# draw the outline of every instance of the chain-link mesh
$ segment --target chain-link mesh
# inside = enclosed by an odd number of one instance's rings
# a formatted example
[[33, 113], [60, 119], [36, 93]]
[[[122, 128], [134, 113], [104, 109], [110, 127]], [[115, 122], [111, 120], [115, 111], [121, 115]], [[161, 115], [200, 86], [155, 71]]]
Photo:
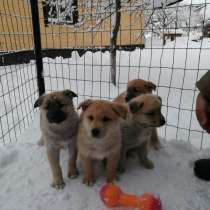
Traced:
[[[116, 60], [116, 87], [111, 83], [110, 46], [110, 40], [115, 22], [116, 0], [50, 0], [38, 1], [39, 8], [42, 48], [45, 84], [47, 92], [69, 88], [78, 93], [77, 105], [80, 101], [91, 97], [112, 100], [120, 93], [125, 90], [127, 82], [132, 79], [140, 78], [152, 81], [157, 85], [156, 93], [162, 97], [163, 103], [163, 111], [167, 120], [167, 125], [160, 129], [160, 135], [168, 139], [184, 139], [202, 147], [206, 145], [207, 134], [200, 129], [195, 114], [195, 100], [198, 92], [195, 87], [195, 83], [208, 69], [210, 65], [209, 56], [210, 45], [209, 41], [210, 31], [210, 24], [208, 20], [210, 16], [209, 3], [205, 0], [199, 4], [192, 1], [184, 1], [168, 6], [164, 4], [159, 8], [154, 10], [148, 2], [131, 0], [121, 0], [121, 8], [116, 11], [121, 13], [121, 17], [116, 46], [117, 51]], [[1, 90], [0, 103], [5, 108], [1, 109], [0, 122], [2, 134], [0, 136], [5, 143], [6, 136], [11, 137], [21, 130], [23, 124], [28, 124], [33, 118], [33, 104], [37, 90], [35, 82], [36, 78], [33, 61], [27, 64], [7, 66], [6, 61], [10, 63], [28, 61], [34, 58], [30, 53], [33, 48], [33, 42], [29, 1], [25, 0], [3, 0], [0, 6], [1, 18], [0, 30], [2, 58], [1, 65]], [[4, 52], [10, 55], [16, 53], [14, 57], [5, 56]], [[25, 56], [24, 52], [28, 52]]]

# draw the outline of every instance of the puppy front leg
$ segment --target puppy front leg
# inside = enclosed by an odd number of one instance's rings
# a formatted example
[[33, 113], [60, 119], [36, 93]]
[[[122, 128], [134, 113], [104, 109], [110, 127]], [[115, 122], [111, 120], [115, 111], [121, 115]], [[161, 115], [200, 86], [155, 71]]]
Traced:
[[63, 189], [65, 185], [64, 181], [63, 180], [62, 171], [60, 166], [59, 161], [60, 150], [58, 149], [47, 149], [47, 154], [50, 165], [52, 172], [53, 176], [53, 180], [52, 187], [56, 188], [57, 189]]
[[155, 127], [152, 131], [151, 139], [151, 143], [155, 150], [159, 150], [161, 147], [161, 146], [158, 135], [157, 130]]
[[117, 152], [119, 153], [109, 155], [109, 157], [107, 159], [106, 174], [107, 172], [107, 182], [113, 182], [113, 180], [117, 178], [116, 175], [118, 165], [120, 157], [120, 152]]
[[120, 156], [118, 164], [118, 168], [117, 169], [119, 173], [124, 173], [125, 171], [126, 157], [126, 150], [122, 148], [120, 154]]
[[44, 140], [42, 135], [37, 144], [40, 146], [43, 146], [44, 144]]
[[79, 173], [78, 172], [76, 165], [77, 158], [78, 152], [76, 145], [72, 146], [73, 147], [72, 149], [70, 145], [69, 150], [69, 154], [68, 169], [68, 176], [69, 178], [73, 178], [77, 177]]
[[138, 146], [137, 152], [141, 165], [148, 169], [150, 169], [154, 168], [154, 165], [152, 161], [148, 159], [148, 143], [147, 141], [145, 142], [139, 147]]
[[93, 185], [95, 181], [95, 177], [94, 172], [92, 160], [90, 157], [86, 157], [80, 154], [80, 159], [81, 165], [83, 169], [85, 175], [83, 179], [83, 183], [87, 185], [87, 186], [91, 186]]

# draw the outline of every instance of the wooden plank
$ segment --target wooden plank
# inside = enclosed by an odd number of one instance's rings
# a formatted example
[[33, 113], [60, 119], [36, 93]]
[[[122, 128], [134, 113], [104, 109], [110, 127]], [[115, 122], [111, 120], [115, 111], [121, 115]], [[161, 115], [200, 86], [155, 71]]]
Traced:
[[[111, 18], [109, 17], [102, 23], [100, 28], [95, 31], [87, 31], [86, 26], [82, 25], [79, 27], [75, 27], [71, 25], [49, 25], [49, 27], [45, 27], [44, 23], [43, 14], [42, 4], [41, 0], [39, 0], [39, 4], [40, 22], [41, 32], [42, 48], [88, 48], [110, 46], [110, 38]], [[1, 14], [0, 21], [0, 51], [13, 51], [26, 50], [33, 49], [32, 30], [31, 24], [31, 15], [29, 1], [25, 0], [1, 0], [0, 9]], [[134, 45], [144, 45], [144, 37], [140, 35], [141, 31], [144, 27], [144, 19], [143, 12], [140, 11], [133, 14], [128, 11], [123, 10], [122, 14], [120, 30], [117, 39], [117, 45], [123, 46]], [[79, 15], [83, 14], [84, 10], [83, 8], [79, 8]], [[87, 20], [84, 24], [91, 25], [93, 22]]]

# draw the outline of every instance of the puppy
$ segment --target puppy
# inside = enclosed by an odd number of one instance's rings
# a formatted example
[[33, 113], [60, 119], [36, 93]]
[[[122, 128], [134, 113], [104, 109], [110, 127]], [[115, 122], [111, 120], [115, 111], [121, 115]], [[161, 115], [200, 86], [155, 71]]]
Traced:
[[165, 119], [161, 112], [161, 106], [162, 104], [161, 99], [159, 96], [151, 94], [144, 94], [131, 99], [128, 103], [129, 110], [127, 118], [121, 125], [122, 139], [122, 145], [120, 162], [119, 167], [119, 171], [122, 172], [125, 170], [125, 165], [126, 153], [130, 150], [134, 149], [137, 153], [139, 157], [140, 163], [146, 168], [153, 168], [154, 166], [151, 160], [148, 159], [147, 154], [148, 152], [147, 147], [152, 135], [154, 128], [159, 127], [165, 124]]
[[[156, 90], [156, 85], [153, 83], [152, 82], [141, 79], [135, 79], [130, 81], [129, 81], [127, 85], [127, 90], [119, 95], [114, 101], [121, 103], [126, 103], [130, 101], [133, 98], [142, 94], [151, 93]], [[160, 147], [160, 143], [157, 132], [157, 129], [154, 128], [151, 136], [151, 140], [150, 142], [152, 147], [154, 147], [157, 151]]]
[[135, 79], [128, 82], [126, 91], [120, 94], [114, 101], [117, 102], [121, 103], [125, 103], [132, 99], [133, 98], [142, 94], [151, 93], [156, 90], [156, 85], [153, 83], [152, 82], [141, 79]]
[[73, 106], [73, 98], [78, 96], [70, 90], [65, 90], [63, 91], [59, 91], [44, 95], [38, 98], [34, 104], [34, 108], [39, 107], [40, 109], [40, 126], [42, 134], [41, 141], [46, 147], [48, 159], [52, 171], [53, 179], [52, 186], [58, 189], [62, 189], [65, 185], [63, 179], [62, 172], [59, 161], [60, 149], [63, 148], [67, 148], [69, 153], [68, 172], [68, 177], [73, 178], [78, 174], [76, 167], [77, 152], [76, 145], [76, 136], [78, 128], [79, 121], [79, 117]]
[[106, 173], [107, 181], [111, 182], [115, 179], [117, 166], [120, 157], [121, 141], [121, 137], [120, 124], [122, 120], [126, 118], [127, 112], [127, 107], [121, 104], [116, 103], [102, 100], [86, 100], [79, 105], [78, 109], [82, 107], [82, 112], [81, 114], [77, 140], [78, 145], [78, 149], [81, 165], [85, 174], [84, 176], [83, 183], [89, 186], [93, 184], [95, 178], [93, 166], [93, 160], [96, 159], [102, 160], [106, 159]]

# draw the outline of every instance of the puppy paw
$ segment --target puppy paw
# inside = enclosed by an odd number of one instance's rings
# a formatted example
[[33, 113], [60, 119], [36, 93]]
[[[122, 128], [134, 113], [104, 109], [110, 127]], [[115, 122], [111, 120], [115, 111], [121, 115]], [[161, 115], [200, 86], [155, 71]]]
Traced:
[[63, 189], [65, 186], [65, 184], [63, 180], [61, 180], [56, 182], [54, 181], [51, 185], [52, 187], [58, 190]]
[[114, 181], [114, 179], [112, 178], [108, 178], [106, 179], [107, 183], [113, 183]]
[[123, 167], [118, 167], [117, 171], [121, 174], [125, 173], [125, 168]]
[[145, 160], [140, 162], [142, 166], [146, 168], [147, 169], [153, 169], [154, 167], [154, 165], [152, 161], [148, 160]]
[[162, 147], [160, 142], [159, 142], [155, 144], [154, 143], [153, 148], [156, 150], [162, 149], [160, 148]]
[[120, 181], [120, 177], [118, 173], [115, 178], [115, 179], [117, 182]]
[[37, 142], [38, 146], [43, 146], [44, 144], [44, 142], [43, 138], [39, 138], [41, 139]]
[[119, 165], [118, 163], [117, 172], [121, 174], [125, 173], [125, 164], [120, 163]]
[[74, 179], [74, 178], [78, 177], [79, 173], [77, 169], [71, 169], [70, 171], [69, 169], [68, 176], [70, 179]]
[[107, 177], [107, 180], [106, 178], [107, 183], [113, 183], [115, 181], [119, 181], [120, 179], [118, 175], [117, 175], [113, 177]]
[[85, 176], [83, 179], [83, 184], [86, 184], [88, 186], [93, 186], [95, 181], [93, 177]]

